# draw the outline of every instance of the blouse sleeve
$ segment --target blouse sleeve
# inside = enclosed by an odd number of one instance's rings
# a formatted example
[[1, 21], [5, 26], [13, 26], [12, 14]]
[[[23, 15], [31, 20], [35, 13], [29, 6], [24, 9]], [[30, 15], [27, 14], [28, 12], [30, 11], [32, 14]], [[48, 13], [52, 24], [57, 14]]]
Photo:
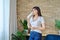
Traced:
[[45, 23], [44, 18], [42, 16], [40, 20], [41, 20], [41, 23]]

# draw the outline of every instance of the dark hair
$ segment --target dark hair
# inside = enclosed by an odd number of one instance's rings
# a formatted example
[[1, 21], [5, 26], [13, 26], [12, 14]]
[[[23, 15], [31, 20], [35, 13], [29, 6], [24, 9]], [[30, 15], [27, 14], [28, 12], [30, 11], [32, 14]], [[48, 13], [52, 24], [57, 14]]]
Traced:
[[38, 16], [42, 16], [41, 13], [41, 11], [39, 7], [37, 6], [33, 7], [34, 10], [35, 8], [38, 12]]

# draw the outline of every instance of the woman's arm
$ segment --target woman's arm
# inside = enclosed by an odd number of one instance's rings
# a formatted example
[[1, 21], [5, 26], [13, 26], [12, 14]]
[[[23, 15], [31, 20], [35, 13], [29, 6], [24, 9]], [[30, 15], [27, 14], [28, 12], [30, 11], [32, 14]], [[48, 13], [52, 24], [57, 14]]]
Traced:
[[42, 22], [41, 27], [36, 28], [40, 30], [45, 30], [45, 23], [43, 23]]
[[31, 12], [27, 17], [27, 23], [28, 29], [28, 33], [30, 33], [31, 26], [30, 21], [30, 19], [33, 14], [33, 12]]
[[31, 12], [27, 17], [27, 19], [30, 19], [33, 14], [33, 12]]
[[30, 19], [27, 19], [27, 24], [28, 28], [31, 28]]
[[27, 16], [28, 28], [31, 28], [30, 19], [33, 15], [33, 12], [32, 12]]
[[28, 33], [30, 33], [31, 27], [30, 20], [28, 18], [27, 21], [28, 25], [27, 23], [28, 29]]
[[41, 17], [40, 21], [41, 19], [41, 27], [37, 28], [37, 29], [41, 30], [45, 30], [45, 22], [43, 17]]

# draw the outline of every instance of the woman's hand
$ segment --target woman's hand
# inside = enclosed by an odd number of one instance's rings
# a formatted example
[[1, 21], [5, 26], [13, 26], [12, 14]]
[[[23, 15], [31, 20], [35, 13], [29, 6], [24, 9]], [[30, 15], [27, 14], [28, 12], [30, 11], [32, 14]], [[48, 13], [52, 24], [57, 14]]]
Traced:
[[30, 33], [31, 28], [28, 28], [28, 33]]

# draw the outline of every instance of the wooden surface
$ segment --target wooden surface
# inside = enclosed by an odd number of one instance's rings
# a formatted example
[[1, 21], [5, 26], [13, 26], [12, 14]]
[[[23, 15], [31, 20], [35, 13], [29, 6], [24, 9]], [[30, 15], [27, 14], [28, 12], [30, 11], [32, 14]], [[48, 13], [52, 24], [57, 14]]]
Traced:
[[[42, 36], [46, 36], [48, 34], [42, 34]], [[30, 36], [30, 34], [25, 34], [28, 36]]]

